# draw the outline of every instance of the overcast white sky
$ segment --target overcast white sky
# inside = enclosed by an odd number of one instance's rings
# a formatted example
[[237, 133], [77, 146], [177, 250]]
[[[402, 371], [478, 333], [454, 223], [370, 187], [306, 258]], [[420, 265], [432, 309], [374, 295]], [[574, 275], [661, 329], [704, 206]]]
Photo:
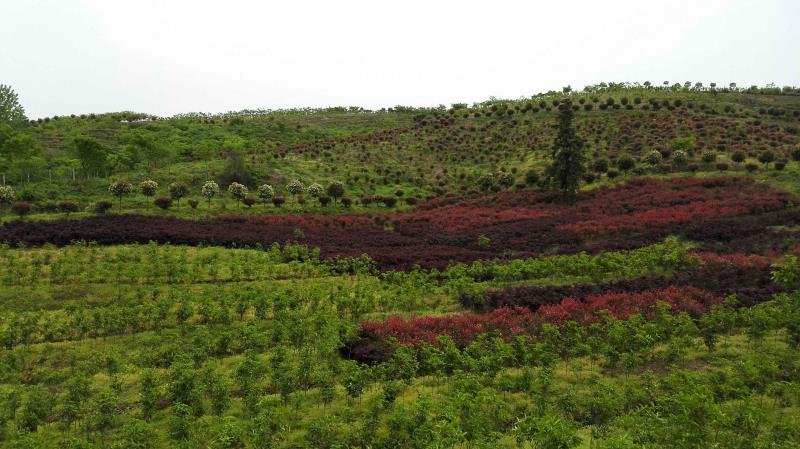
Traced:
[[557, 1], [372, 1], [116, 0], [0, 0], [0, 83], [13, 85], [30, 117], [128, 110], [164, 115], [193, 111], [218, 112], [251, 108], [357, 105], [373, 108], [397, 105], [434, 105], [487, 100], [490, 96], [512, 99], [570, 85], [576, 88], [602, 81], [700, 82], [800, 85], [800, 0], [664, 1], [561, 0]]

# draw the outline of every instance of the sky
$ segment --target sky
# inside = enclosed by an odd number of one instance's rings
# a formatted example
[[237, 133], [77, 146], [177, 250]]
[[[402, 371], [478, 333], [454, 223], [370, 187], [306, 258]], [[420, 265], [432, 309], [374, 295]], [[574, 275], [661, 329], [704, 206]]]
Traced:
[[657, 2], [638, 0], [481, 1], [411, 0], [395, 1], [227, 0], [0, 0], [0, 83], [13, 86], [30, 118], [127, 110], [165, 116], [188, 112], [222, 112], [241, 109], [343, 106], [360, 106], [372, 109], [397, 105], [422, 106], [525, 97], [569, 85], [576, 89], [603, 81], [699, 82], [723, 85], [800, 85], [800, 0], [705, 0]]

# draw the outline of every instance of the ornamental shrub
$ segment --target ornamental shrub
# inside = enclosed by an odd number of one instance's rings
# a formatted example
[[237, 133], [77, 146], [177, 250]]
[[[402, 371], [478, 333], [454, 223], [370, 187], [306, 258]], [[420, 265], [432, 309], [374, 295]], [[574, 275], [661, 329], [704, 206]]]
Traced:
[[208, 181], [203, 184], [201, 191], [201, 195], [206, 198], [209, 204], [214, 196], [218, 195], [220, 190], [219, 186], [216, 182], [212, 181]]
[[158, 187], [158, 182], [151, 180], [144, 180], [139, 185], [139, 189], [142, 195], [149, 197], [153, 196], [157, 193]]
[[272, 186], [268, 184], [261, 184], [257, 189], [257, 193], [259, 197], [265, 204], [271, 200], [274, 196], [274, 190]]

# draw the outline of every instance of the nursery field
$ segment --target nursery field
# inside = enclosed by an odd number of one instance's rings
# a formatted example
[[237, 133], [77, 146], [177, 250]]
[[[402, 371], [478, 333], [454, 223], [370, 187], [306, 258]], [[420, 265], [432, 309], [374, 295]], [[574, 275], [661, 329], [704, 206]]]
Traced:
[[422, 203], [415, 211], [376, 215], [229, 217], [197, 222], [166, 217], [112, 215], [59, 221], [16, 221], [3, 226], [0, 271], [0, 443], [4, 447], [56, 448], [205, 447], [214, 448], [333, 447], [546, 447], [798, 447], [800, 411], [800, 298], [795, 196], [745, 177], [638, 179], [581, 193], [574, 206], [545, 201], [540, 192], [523, 191], [465, 198], [442, 198]]
[[61, 449], [261, 448], [443, 449], [800, 448], [800, 150], [798, 89], [708, 89], [687, 84], [663, 87], [604, 85], [587, 89], [453, 107], [252, 111], [214, 115], [190, 114], [167, 118], [128, 113], [49, 118], [0, 128], [0, 306], [0, 448]]

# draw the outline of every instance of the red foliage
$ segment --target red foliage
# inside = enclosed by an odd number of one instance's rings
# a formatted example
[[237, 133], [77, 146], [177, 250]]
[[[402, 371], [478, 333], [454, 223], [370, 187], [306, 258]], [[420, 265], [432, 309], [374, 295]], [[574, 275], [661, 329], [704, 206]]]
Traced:
[[388, 345], [379, 344], [391, 338], [404, 345], [435, 344], [438, 336], [448, 335], [461, 347], [466, 346], [479, 335], [494, 332], [508, 339], [518, 335], [530, 335], [543, 323], [561, 324], [567, 321], [576, 321], [582, 324], [588, 324], [600, 320], [600, 310], [607, 310], [610, 315], [619, 319], [626, 319], [638, 312], [646, 318], [653, 318], [659, 303], [667, 303], [673, 313], [686, 312], [694, 316], [704, 313], [711, 305], [721, 302], [721, 298], [700, 289], [689, 287], [669, 287], [661, 290], [651, 290], [633, 293], [612, 293], [589, 297], [582, 301], [565, 297], [560, 303], [541, 307], [537, 312], [521, 307], [502, 307], [484, 314], [468, 313], [435, 317], [428, 316], [407, 318], [392, 317], [383, 322], [366, 321], [361, 324], [360, 338], [349, 348], [352, 354], [369, 354], [373, 357], [381, 357], [379, 352], [362, 350], [361, 347], [382, 347], [388, 350]]
[[[383, 268], [407, 269], [413, 266], [444, 268], [450, 263], [500, 257], [529, 257], [544, 253], [573, 253], [636, 248], [660, 241], [667, 235], [676, 234], [704, 244], [704, 248], [720, 252], [739, 251], [742, 247], [754, 252], [770, 248], [784, 241], [779, 234], [766, 232], [768, 226], [793, 223], [800, 218], [800, 211], [782, 209], [795, 197], [746, 178], [703, 178], [637, 179], [617, 187], [581, 192], [574, 207], [555, 203], [545, 193], [537, 191], [508, 192], [469, 198], [445, 197], [426, 202], [415, 212], [389, 212], [380, 214], [229, 216], [203, 221], [151, 216], [98, 216], [79, 220], [25, 221], [6, 223], [0, 230], [0, 241], [38, 245], [49, 243], [64, 245], [76, 239], [108, 244], [156, 241], [160, 243], [241, 246], [269, 245], [294, 240], [294, 229], [301, 229], [306, 238], [299, 242], [320, 248], [324, 256], [350, 257], [368, 253]], [[486, 235], [492, 242], [488, 248], [479, 246], [477, 238]]]

